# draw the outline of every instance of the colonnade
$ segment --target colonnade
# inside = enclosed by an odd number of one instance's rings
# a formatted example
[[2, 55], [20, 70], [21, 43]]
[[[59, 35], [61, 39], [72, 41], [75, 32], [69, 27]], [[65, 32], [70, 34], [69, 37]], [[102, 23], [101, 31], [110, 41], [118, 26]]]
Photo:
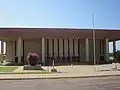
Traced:
[[[91, 52], [91, 51], [93, 48], [93, 43], [91, 43], [92, 39], [91, 40], [87, 38], [83, 39], [63, 39], [59, 38], [49, 39], [43, 37], [42, 39], [41, 37], [41, 55], [42, 59], [41, 57], [43, 63], [45, 63], [45, 62], [47, 58], [46, 58], [47, 56], [52, 57], [64, 57], [68, 58], [66, 57], [70, 56], [72, 60], [73, 58], [71, 57], [80, 57], [79, 59], [83, 62], [87, 62], [91, 60], [92, 59], [93, 59]], [[18, 58], [18, 61], [20, 64], [21, 60], [21, 56], [23, 56], [23, 40], [21, 37], [17, 38], [16, 43], [14, 42], [16, 41], [6, 41], [6, 60], [9, 61], [15, 56], [19, 57]], [[109, 39], [107, 38], [103, 40], [104, 42], [104, 46], [103, 46], [105, 50], [104, 57], [105, 55], [105, 60], [107, 61], [109, 57]], [[1, 60], [3, 60], [3, 41], [1, 41]], [[98, 54], [98, 52], [100, 53], [99, 51], [101, 51], [101, 50], [97, 50], [98, 49], [100, 49], [100, 43], [99, 43], [97, 44], [96, 45], [96, 50]], [[113, 46], [113, 47], [115, 51], [116, 46], [114, 41]], [[96, 60], [100, 59], [96, 57]], [[100, 57], [100, 55], [97, 56]], [[99, 39], [98, 41], [100, 41]], [[16, 51], [15, 49], [16, 47]], [[16, 52], [16, 56], [15, 54]]]

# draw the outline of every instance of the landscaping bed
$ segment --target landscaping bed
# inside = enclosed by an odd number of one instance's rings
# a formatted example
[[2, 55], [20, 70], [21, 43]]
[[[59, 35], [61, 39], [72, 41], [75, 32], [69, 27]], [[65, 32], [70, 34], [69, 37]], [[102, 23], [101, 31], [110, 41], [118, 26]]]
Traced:
[[3, 72], [12, 72], [19, 67], [16, 66], [0, 66], [0, 73]]
[[18, 70], [18, 72], [14, 72], [15, 69], [19, 68], [19, 66], [0, 66], [0, 74], [46, 74], [51, 73], [44, 70], [24, 70], [19, 72]]

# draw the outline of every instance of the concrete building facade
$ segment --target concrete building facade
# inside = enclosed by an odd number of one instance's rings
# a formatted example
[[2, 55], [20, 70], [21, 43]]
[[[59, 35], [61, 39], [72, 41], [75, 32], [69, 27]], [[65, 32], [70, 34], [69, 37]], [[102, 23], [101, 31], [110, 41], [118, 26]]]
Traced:
[[[52, 59], [55, 59], [55, 63], [56, 65], [65, 64], [83, 64], [93, 62], [93, 44], [92, 33], [92, 29], [78, 29], [50, 28], [1, 28], [0, 32], [1, 46], [2, 47], [1, 52], [1, 61], [3, 58], [3, 42], [6, 42], [6, 61], [13, 61], [13, 59], [16, 55], [18, 58], [18, 62], [21, 63], [21, 59], [22, 55], [24, 57], [24, 61], [26, 61], [26, 57], [29, 52], [38, 52], [40, 55], [40, 62], [44, 63], [44, 65], [49, 65], [52, 63]], [[109, 55], [109, 42], [112, 41], [114, 42], [113, 46], [114, 52], [116, 48], [115, 41], [120, 39], [120, 31], [118, 30], [104, 30], [96, 29], [95, 32], [96, 44], [95, 49], [96, 47], [96, 64], [100, 62], [101, 61], [108, 61]]]

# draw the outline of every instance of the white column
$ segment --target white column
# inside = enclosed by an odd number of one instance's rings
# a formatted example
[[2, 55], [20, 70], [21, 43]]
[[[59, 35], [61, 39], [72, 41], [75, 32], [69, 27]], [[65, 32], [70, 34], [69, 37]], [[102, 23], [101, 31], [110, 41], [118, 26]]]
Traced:
[[61, 39], [59, 39], [59, 56], [62, 57], [63, 57], [63, 40]]
[[42, 62], [45, 63], [45, 38], [42, 38]]
[[3, 57], [4, 47], [4, 43], [5, 42], [1, 41], [1, 51], [0, 60], [3, 61]]
[[53, 55], [52, 43], [52, 39], [49, 39], [49, 57], [52, 57]]
[[86, 60], [86, 48], [85, 50], [86, 46], [85, 43], [85, 39], [81, 39], [80, 42], [80, 58], [81, 62], [85, 62]]
[[86, 61], [89, 61], [89, 41], [87, 37], [85, 40], [86, 52]]
[[18, 63], [21, 63], [22, 49], [22, 39], [19, 37], [17, 41], [17, 51]]
[[103, 46], [102, 48], [103, 43], [102, 45], [102, 40], [100, 40], [100, 53], [101, 51], [100, 55], [104, 54], [103, 53], [103, 49], [102, 51]]
[[73, 39], [71, 39], [69, 40], [70, 52], [70, 56], [73, 56]]
[[57, 39], [54, 39], [54, 56], [57, 57], [58, 55], [58, 43]]
[[11, 62], [13, 59], [15, 55], [15, 42], [13, 41], [6, 41], [6, 59], [5, 60], [9, 62]]
[[47, 56], [47, 39], [45, 39], [45, 56]]
[[75, 48], [74, 46], [75, 50], [75, 56], [78, 56], [78, 39], [74, 39], [74, 44]]
[[96, 60], [96, 63], [99, 63], [100, 59], [100, 40], [96, 39], [96, 48], [95, 46], [96, 50], [95, 48], [96, 52], [96, 58], [95, 56]]
[[6, 61], [11, 61], [13, 57], [12, 58], [13, 54], [12, 56], [13, 53], [12, 50], [13, 52], [12, 47], [12, 42], [8, 41], [6, 43]]
[[116, 41], [113, 41], [113, 53], [116, 49]]
[[66, 58], [68, 55], [68, 39], [64, 39], [64, 46], [65, 52], [64, 50], [65, 56]]
[[89, 39], [89, 60], [91, 61], [95, 60], [93, 58], [93, 50], [94, 52], [93, 47], [93, 40], [91, 39]]
[[108, 61], [109, 57], [109, 41], [107, 37], [105, 40], [105, 60]]

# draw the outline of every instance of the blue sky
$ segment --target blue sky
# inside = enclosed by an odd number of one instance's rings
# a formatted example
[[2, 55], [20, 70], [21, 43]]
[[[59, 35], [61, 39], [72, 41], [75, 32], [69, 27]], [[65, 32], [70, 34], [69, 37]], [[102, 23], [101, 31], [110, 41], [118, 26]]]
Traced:
[[[120, 29], [120, 6], [120, 0], [0, 0], [0, 27], [58, 27], [63, 28], [61, 27], [72, 28], [92, 28], [92, 13], [96, 14], [95, 15], [95, 28], [101, 28], [116, 29]], [[117, 44], [117, 48], [120, 49], [119, 45], [120, 45], [118, 42]], [[111, 49], [110, 49], [111, 51], [113, 50]]]

